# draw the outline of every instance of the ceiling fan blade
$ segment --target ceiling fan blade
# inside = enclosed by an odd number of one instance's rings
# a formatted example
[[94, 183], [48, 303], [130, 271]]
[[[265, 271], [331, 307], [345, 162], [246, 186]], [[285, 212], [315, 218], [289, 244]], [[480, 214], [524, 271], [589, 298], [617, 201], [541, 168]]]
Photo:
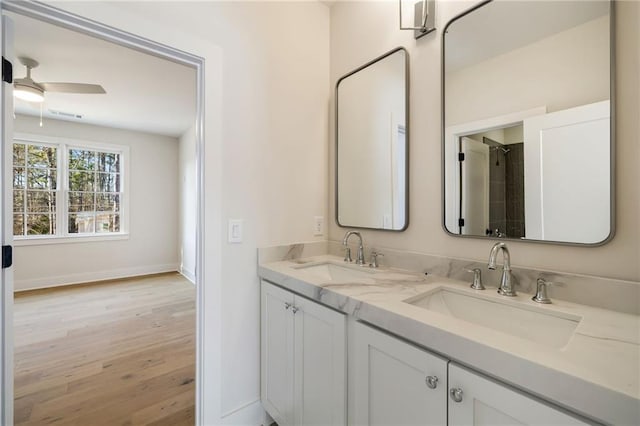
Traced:
[[73, 83], [48, 82], [44, 83], [38, 83], [43, 87], [46, 92], [60, 92], [65, 93], [88, 94], [105, 94], [106, 92], [102, 86], [95, 84]]

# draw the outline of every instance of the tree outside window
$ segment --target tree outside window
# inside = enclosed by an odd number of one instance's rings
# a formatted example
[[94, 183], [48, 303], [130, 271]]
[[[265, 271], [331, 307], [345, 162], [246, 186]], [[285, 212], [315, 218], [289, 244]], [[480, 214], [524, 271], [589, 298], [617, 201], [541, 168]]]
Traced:
[[57, 191], [58, 187], [57, 176], [57, 159], [58, 151], [56, 147], [41, 145], [16, 143], [13, 147], [13, 187], [14, 235], [56, 235]]
[[122, 152], [101, 150], [80, 146], [69, 146], [63, 143], [55, 144], [43, 144], [25, 141], [16, 141], [13, 146], [13, 222], [14, 236], [20, 237], [41, 236], [68, 236], [92, 234], [101, 235], [121, 232], [121, 204], [123, 196], [122, 165]]
[[68, 230], [69, 234], [120, 232], [120, 201], [121, 195], [120, 154], [86, 150], [82, 149], [69, 149], [68, 178], [69, 184], [68, 207]]

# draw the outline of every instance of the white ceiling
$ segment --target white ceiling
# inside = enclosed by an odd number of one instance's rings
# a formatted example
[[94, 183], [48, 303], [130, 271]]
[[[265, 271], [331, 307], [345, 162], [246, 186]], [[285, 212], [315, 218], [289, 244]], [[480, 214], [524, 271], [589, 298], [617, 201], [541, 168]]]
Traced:
[[[32, 78], [37, 82], [73, 82], [99, 84], [103, 86], [107, 93], [101, 95], [46, 93], [43, 109], [44, 117], [140, 131], [176, 137], [180, 136], [194, 123], [196, 98], [195, 69], [178, 64], [66, 29], [11, 13], [7, 13], [15, 23], [15, 57], [26, 56], [38, 61], [41, 65], [32, 71]], [[16, 99], [15, 104], [16, 113], [38, 116], [40, 112], [39, 104], [32, 104]], [[14, 65], [14, 78], [22, 78], [27, 72], [17, 59]], [[82, 119], [66, 118], [52, 114], [50, 110], [80, 115]]]
[[609, 0], [552, 1], [536, 0], [532, 1], [496, 0], [455, 21], [449, 28], [445, 36], [446, 71], [451, 72], [480, 62], [561, 32], [609, 13]]

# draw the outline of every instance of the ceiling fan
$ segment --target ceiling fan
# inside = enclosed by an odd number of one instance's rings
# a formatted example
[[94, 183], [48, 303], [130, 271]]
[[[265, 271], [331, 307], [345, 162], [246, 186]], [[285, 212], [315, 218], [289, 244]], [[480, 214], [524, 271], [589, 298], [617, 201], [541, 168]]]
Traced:
[[36, 82], [31, 77], [31, 70], [37, 67], [40, 64], [35, 60], [25, 57], [20, 57], [19, 60], [26, 68], [26, 77], [14, 79], [14, 96], [20, 99], [30, 102], [43, 103], [45, 92], [55, 92], [79, 94], [105, 94], [106, 92], [102, 86], [96, 84], [74, 83], [48, 82]]

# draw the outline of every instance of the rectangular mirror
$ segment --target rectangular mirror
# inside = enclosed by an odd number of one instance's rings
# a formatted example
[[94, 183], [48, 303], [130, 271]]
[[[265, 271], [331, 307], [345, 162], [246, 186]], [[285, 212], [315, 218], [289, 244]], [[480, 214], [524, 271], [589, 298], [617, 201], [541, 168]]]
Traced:
[[340, 78], [336, 86], [336, 217], [338, 226], [401, 231], [408, 227], [408, 154], [409, 148], [408, 109], [409, 77], [408, 54], [404, 48], [397, 48]]
[[597, 245], [607, 241], [613, 236], [613, 157], [611, 88], [612, 84], [612, 3], [607, 0], [579, 1], [518, 1], [492, 0], [479, 5], [449, 22], [443, 36], [443, 137], [444, 227], [452, 235]]

